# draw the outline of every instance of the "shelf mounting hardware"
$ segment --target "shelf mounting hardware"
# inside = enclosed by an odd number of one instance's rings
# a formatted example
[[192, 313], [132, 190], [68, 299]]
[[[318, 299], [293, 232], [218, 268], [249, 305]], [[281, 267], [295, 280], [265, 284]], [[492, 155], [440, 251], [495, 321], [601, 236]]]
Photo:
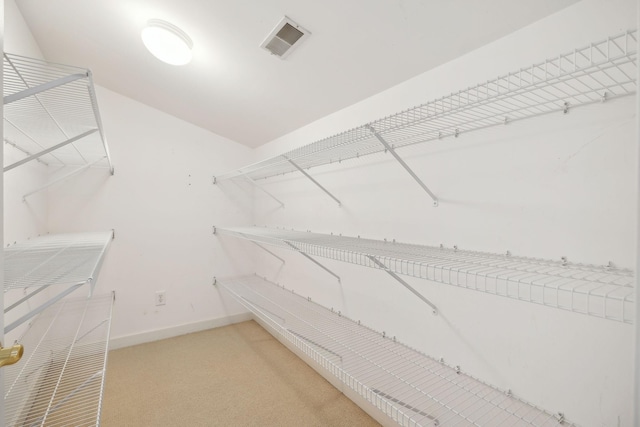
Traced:
[[6, 172], [12, 169], [30, 161], [37, 159], [42, 156], [58, 149], [81, 139], [98, 131], [96, 127], [95, 129], [91, 129], [83, 133], [39, 152], [23, 159], [12, 164], [8, 166], [4, 167], [3, 172]]
[[258, 189], [270, 197], [278, 203], [280, 204], [283, 209], [285, 207], [284, 203], [277, 198], [272, 194], [263, 188], [262, 186], [255, 182], [255, 181], [245, 174], [241, 175], [249, 182], [253, 185]]
[[42, 304], [8, 325], [4, 329], [4, 333], [6, 334], [14, 329], [18, 326], [40, 313], [60, 300], [85, 284], [85, 282], [82, 282], [69, 287], [54, 297], [49, 299], [44, 303]]
[[284, 264], [286, 263], [285, 260], [266, 248], [260, 244], [254, 241], [251, 242], [263, 250], [279, 260]]
[[93, 162], [85, 164], [85, 165], [78, 168], [52, 181], [51, 181], [44, 185], [23, 195], [23, 202], [28, 197], [39, 192], [56, 184], [67, 180], [84, 171], [85, 170], [90, 168], [103, 160], [108, 157], [104, 157], [99, 159]]
[[102, 144], [109, 166], [110, 173], [113, 177], [114, 173], [114, 167], [111, 158], [109, 148], [107, 144], [106, 138], [103, 125], [100, 114], [96, 95], [94, 86], [93, 81], [92, 73], [89, 71], [86, 73], [90, 83], [88, 87], [89, 95], [91, 102], [92, 107], [100, 135]]
[[380, 261], [374, 256], [370, 255], [366, 255], [367, 257], [384, 271], [400, 283], [419, 298], [433, 309], [433, 314], [436, 315], [438, 314], [438, 310], [436, 306], [401, 278], [394, 272], [389, 269], [385, 264]]
[[290, 242], [285, 240], [284, 243], [286, 244], [317, 265], [333, 276], [337, 278], [338, 282], [341, 283], [341, 278], [336, 274], [319, 262]]
[[437, 207], [439, 203], [437, 198], [433, 192], [427, 187], [413, 171], [396, 152], [394, 148], [383, 138], [378, 134], [372, 126], [367, 125], [368, 129], [371, 131], [374, 136], [385, 148], [398, 162], [411, 176], [427, 193], [433, 201], [433, 206]]
[[289, 158], [285, 157], [285, 159], [299, 171], [306, 177], [310, 180], [317, 186], [334, 200], [338, 203], [338, 206], [342, 206], [340, 200], [338, 199], [319, 183], [305, 171], [302, 168]]

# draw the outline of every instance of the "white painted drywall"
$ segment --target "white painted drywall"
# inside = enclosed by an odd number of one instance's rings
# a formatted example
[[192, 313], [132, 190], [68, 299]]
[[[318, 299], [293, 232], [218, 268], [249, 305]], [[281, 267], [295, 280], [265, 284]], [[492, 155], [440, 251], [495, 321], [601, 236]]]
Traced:
[[[627, 98], [486, 130], [400, 150], [400, 154], [442, 201], [439, 208], [431, 208], [431, 200], [389, 155], [380, 154], [340, 165], [314, 168], [310, 173], [344, 203], [341, 208], [302, 176], [294, 174], [265, 181], [263, 185], [286, 204], [285, 210], [264, 195], [256, 193], [256, 224], [411, 242], [493, 252], [557, 259], [564, 255], [574, 262], [605, 264], [610, 261], [622, 267], [634, 268], [635, 256], [637, 149], [635, 98]], [[258, 255], [258, 273], [381, 331], [483, 379], [552, 412], [561, 412], [582, 426], [632, 426], [633, 326], [414, 279], [405, 279], [439, 307], [441, 315], [433, 316], [430, 309], [383, 272], [326, 260], [321, 261], [342, 277], [342, 284], [296, 253], [276, 250], [287, 261], [285, 265], [265, 254]], [[276, 140], [256, 150], [256, 160], [266, 158], [458, 90], [636, 27], [636, 2], [632, 0], [585, 0], [489, 45]]]
[[[112, 178], [105, 170], [90, 170], [22, 201], [23, 194], [40, 186], [57, 170], [33, 162], [6, 173], [5, 212], [6, 243], [11, 243], [46, 233], [79, 232], [115, 229], [116, 235], [98, 281], [96, 292], [116, 291], [112, 337], [125, 338], [128, 345], [136, 342], [136, 335], [143, 341], [197, 330], [211, 325], [224, 323], [224, 319], [245, 311], [238, 306], [221, 298], [212, 284], [214, 275], [222, 276], [253, 272], [252, 259], [243, 252], [231, 257], [232, 248], [220, 246], [211, 229], [216, 222], [250, 222], [252, 208], [251, 189], [238, 195], [231, 191], [213, 194], [212, 174], [214, 170], [242, 165], [251, 159], [250, 149], [104, 89], [97, 87], [97, 94], [105, 130], [117, 171]], [[13, 0], [8, 0], [7, 5], [7, 51], [42, 59], [42, 54]], [[166, 291], [167, 305], [155, 307], [155, 292], [159, 290]], [[46, 292], [12, 314], [16, 316], [47, 297]], [[11, 147], [6, 147], [7, 161], [24, 155]]]
[[[112, 327], [112, 337], [117, 338], [203, 322], [236, 314], [244, 310], [220, 297], [213, 285], [213, 277], [254, 272], [252, 259], [230, 246], [222, 247], [212, 232], [213, 224], [234, 222], [251, 223], [251, 205], [245, 206], [222, 192], [216, 192], [212, 182], [213, 170], [240, 166], [250, 159], [250, 149], [98, 86], [97, 96], [116, 172], [112, 177], [105, 170], [89, 170], [79, 177], [49, 190], [48, 230], [53, 233], [61, 232], [115, 229], [115, 237], [98, 280], [97, 291], [116, 290], [116, 298]], [[155, 292], [166, 291], [166, 306], [155, 306]]]

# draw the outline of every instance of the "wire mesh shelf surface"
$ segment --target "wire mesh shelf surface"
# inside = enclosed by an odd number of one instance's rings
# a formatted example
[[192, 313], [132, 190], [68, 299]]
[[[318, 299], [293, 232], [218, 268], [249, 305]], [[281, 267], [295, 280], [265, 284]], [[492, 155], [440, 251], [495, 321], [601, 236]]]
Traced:
[[24, 288], [64, 284], [68, 285], [88, 282], [96, 276], [102, 260], [113, 237], [113, 231], [101, 232], [77, 233], [45, 235], [4, 248], [5, 270], [4, 287], [5, 291], [17, 288]]
[[248, 177], [255, 180], [297, 171], [299, 167], [304, 169], [342, 161], [384, 151], [384, 147], [374, 134], [381, 136], [391, 147], [398, 148], [524, 119], [632, 94], [636, 92], [637, 48], [637, 30], [632, 30], [563, 55], [558, 56], [421, 105], [295, 149], [278, 156], [217, 176], [216, 180]]
[[19, 342], [26, 349], [20, 362], [5, 369], [5, 426], [82, 426], [99, 425], [112, 309], [113, 294], [85, 299], [65, 299], [51, 306], [37, 316]]
[[280, 337], [301, 351], [329, 374], [354, 391], [402, 426], [573, 426], [563, 416], [547, 412], [434, 359], [349, 319], [256, 276], [217, 280], [217, 285], [231, 294], [244, 306], [274, 335]]
[[295, 249], [306, 254], [389, 271], [405, 275], [551, 307], [627, 323], [633, 323], [634, 303], [634, 276], [632, 271], [608, 266], [587, 265], [533, 258], [518, 257], [507, 254], [498, 254], [357, 238], [259, 227], [227, 228], [216, 227], [216, 232], [260, 243], [269, 244], [290, 250]]
[[10, 331], [77, 289], [89, 285], [92, 292], [105, 256], [113, 237], [113, 231], [101, 232], [58, 234], [41, 236], [9, 247], [4, 249], [5, 268], [4, 287], [5, 292], [17, 289], [23, 289], [25, 295], [3, 311], [7, 314], [51, 286], [58, 285], [58, 293], [50, 297], [43, 303], [10, 322], [6, 322], [5, 333]]
[[[112, 168], [107, 144], [104, 135], [91, 74], [88, 70], [5, 53], [3, 57], [4, 121], [4, 141], [18, 149], [26, 156], [24, 162], [32, 156], [46, 164], [80, 166], [91, 164], [95, 166]], [[4, 167], [6, 171], [21, 164], [17, 162]]]

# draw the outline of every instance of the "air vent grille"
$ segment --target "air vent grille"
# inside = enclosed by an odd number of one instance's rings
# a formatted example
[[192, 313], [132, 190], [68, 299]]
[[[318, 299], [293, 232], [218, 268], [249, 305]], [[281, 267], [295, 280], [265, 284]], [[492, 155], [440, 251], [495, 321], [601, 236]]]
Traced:
[[260, 46], [272, 54], [283, 59], [290, 54], [294, 47], [298, 46], [302, 40], [310, 35], [308, 31], [298, 25], [287, 17], [284, 17], [272, 31], [263, 42]]

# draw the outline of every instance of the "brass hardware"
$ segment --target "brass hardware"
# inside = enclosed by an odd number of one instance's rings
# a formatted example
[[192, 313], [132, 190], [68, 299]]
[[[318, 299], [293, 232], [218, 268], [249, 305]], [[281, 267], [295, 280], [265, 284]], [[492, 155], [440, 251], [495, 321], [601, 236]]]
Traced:
[[4, 348], [0, 347], [0, 367], [14, 364], [18, 362], [21, 358], [24, 352], [24, 346], [17, 344], [10, 347], [6, 347]]

